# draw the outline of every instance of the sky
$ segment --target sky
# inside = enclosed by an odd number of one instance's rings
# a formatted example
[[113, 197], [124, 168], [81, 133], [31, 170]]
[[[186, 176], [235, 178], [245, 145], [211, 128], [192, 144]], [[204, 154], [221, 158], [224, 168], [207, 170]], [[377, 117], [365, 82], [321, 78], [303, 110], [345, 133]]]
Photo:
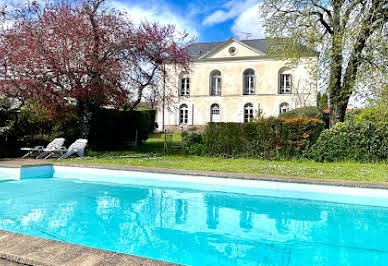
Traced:
[[217, 41], [222, 41], [234, 37], [240, 39], [246, 39], [246, 33], [250, 34], [249, 38], [263, 38], [264, 36], [259, 17], [259, 0], [214, 0], [210, 1], [200, 0], [185, 1], [177, 0], [110, 0], [109, 4], [115, 8], [126, 11], [134, 23], [140, 23], [142, 20], [155, 21], [165, 24], [175, 24], [180, 31], [185, 31], [195, 37], [198, 42]]

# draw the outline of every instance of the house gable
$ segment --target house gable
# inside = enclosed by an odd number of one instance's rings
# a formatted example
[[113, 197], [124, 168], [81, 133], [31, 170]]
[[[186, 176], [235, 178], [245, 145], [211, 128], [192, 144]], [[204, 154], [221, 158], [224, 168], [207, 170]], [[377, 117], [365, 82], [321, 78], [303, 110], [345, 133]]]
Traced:
[[233, 38], [232, 38], [219, 45], [209, 52], [200, 57], [200, 59], [219, 58], [245, 57], [256, 56], [260, 56], [265, 55], [265, 53], [247, 45], [242, 42], [237, 40]]

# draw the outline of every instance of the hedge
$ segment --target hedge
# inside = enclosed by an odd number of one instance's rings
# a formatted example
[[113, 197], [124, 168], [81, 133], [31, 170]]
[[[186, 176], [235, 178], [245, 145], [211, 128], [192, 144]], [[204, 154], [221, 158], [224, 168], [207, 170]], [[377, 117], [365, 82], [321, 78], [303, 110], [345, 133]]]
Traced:
[[206, 127], [204, 133], [204, 143], [207, 154], [214, 156], [235, 157], [243, 156], [267, 159], [274, 158], [282, 158], [301, 157], [305, 149], [315, 143], [325, 126], [324, 122], [318, 119], [314, 118], [272, 119], [261, 119], [256, 122], [246, 123], [209, 123]]
[[[47, 118], [38, 111], [27, 108], [23, 109], [19, 112], [11, 111], [0, 111], [0, 157], [4, 157], [8, 156], [12, 157], [21, 155], [19, 148], [21, 146], [28, 146], [45, 145], [54, 138], [59, 137], [63, 137], [67, 139], [65, 145], [70, 145], [75, 139], [79, 138], [79, 119], [76, 111], [73, 106], [68, 108], [63, 108], [60, 113], [55, 114], [55, 118]], [[155, 117], [155, 111], [151, 110], [139, 111], [122, 111], [110, 109], [98, 109], [94, 115], [91, 124], [91, 132], [89, 138], [88, 148], [99, 150], [106, 149], [127, 149], [135, 140], [137, 131], [137, 144], [141, 144], [154, 129]]]
[[117, 149], [126, 147], [137, 139], [137, 144], [140, 144], [147, 139], [149, 134], [153, 132], [155, 125], [155, 110], [131, 111], [122, 111], [111, 109], [99, 109], [94, 115], [91, 125], [91, 133], [89, 137], [89, 147], [96, 150], [111, 149]]
[[368, 162], [386, 160], [388, 159], [388, 123], [379, 123], [361, 122], [347, 121], [342, 123], [337, 123], [332, 129], [323, 131], [317, 141], [305, 154], [306, 157], [318, 161], [337, 161], [348, 160], [364, 162]]
[[291, 110], [287, 112], [283, 113], [279, 115], [279, 118], [292, 118], [301, 117], [314, 118], [323, 119], [323, 115], [322, 111], [320, 107], [301, 107], [303, 108], [299, 108]]

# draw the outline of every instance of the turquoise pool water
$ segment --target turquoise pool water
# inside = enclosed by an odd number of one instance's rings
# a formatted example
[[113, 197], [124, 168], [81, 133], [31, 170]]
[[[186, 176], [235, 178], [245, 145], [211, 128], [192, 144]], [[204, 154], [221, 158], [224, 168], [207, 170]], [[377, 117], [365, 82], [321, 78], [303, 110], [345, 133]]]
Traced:
[[140, 186], [87, 182], [77, 180], [54, 178], [46, 179], [29, 179], [17, 181], [0, 182], [0, 229], [146, 257], [189, 265], [388, 265], [388, 208], [334, 203], [316, 201], [255, 196], [249, 195], [164, 187]]

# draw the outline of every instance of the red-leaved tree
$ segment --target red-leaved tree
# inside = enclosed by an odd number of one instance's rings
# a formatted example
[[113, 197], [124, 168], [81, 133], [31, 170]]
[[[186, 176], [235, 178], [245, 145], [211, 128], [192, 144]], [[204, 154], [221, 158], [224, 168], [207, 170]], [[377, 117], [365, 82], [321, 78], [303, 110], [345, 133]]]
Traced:
[[164, 73], [162, 66], [166, 63], [189, 69], [190, 57], [184, 51], [189, 42], [187, 34], [179, 34], [174, 26], [144, 23], [138, 26], [133, 25], [126, 14], [113, 9], [103, 9], [103, 0], [75, 1], [59, 0], [41, 6], [35, 1], [3, 14], [8, 22], [0, 31], [0, 94], [10, 98], [17, 99], [21, 102], [31, 99], [45, 105], [54, 106], [72, 104], [76, 104], [81, 119], [80, 124], [81, 136], [88, 137], [91, 118], [97, 107], [109, 106], [133, 109], [141, 100], [146, 88], [154, 86]]

